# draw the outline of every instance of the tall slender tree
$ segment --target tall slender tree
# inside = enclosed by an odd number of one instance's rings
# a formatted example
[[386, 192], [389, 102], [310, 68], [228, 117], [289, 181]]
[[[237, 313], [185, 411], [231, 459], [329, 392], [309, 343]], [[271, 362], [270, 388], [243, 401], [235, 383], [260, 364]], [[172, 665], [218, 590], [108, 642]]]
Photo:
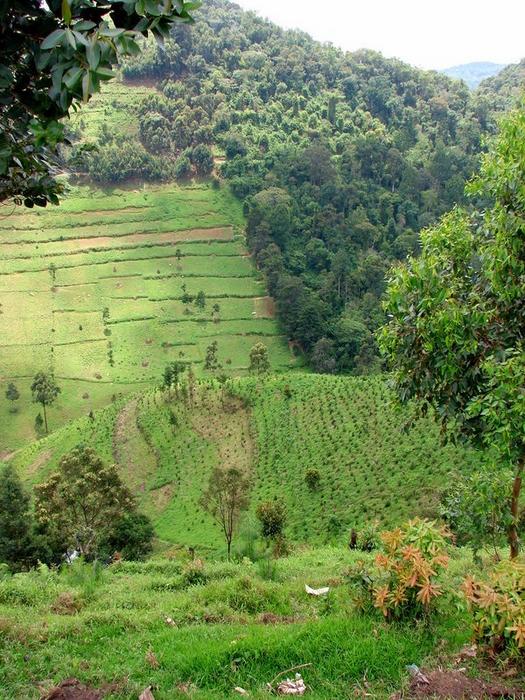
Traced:
[[31, 385], [31, 390], [34, 403], [40, 403], [43, 407], [45, 431], [48, 435], [47, 407], [53, 404], [58, 395], [62, 392], [56, 383], [53, 373], [51, 371], [47, 373], [40, 371], [35, 376]]

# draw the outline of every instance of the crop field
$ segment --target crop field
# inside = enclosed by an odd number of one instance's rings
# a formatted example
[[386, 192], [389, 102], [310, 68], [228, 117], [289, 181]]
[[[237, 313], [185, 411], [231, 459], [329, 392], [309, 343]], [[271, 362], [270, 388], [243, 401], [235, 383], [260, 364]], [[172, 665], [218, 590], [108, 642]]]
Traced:
[[[52, 369], [63, 391], [49, 412], [51, 428], [108, 404], [118, 396], [158, 384], [165, 365], [174, 359], [195, 365], [195, 373], [201, 373], [207, 346], [217, 340], [219, 361], [228, 375], [246, 372], [250, 348], [261, 339], [267, 346], [273, 370], [289, 369], [295, 362], [273, 316], [272, 302], [266, 296], [264, 283], [257, 277], [244, 243], [241, 206], [225, 186], [217, 189], [206, 183], [181, 188], [175, 185], [106, 191], [75, 187], [60, 206], [41, 210], [13, 209], [0, 220], [0, 452], [5, 454], [35, 438], [34, 421], [39, 408], [31, 403], [29, 386], [36, 371]], [[6, 385], [13, 380], [21, 394], [14, 413], [5, 396]], [[197, 305], [194, 298], [201, 291], [205, 296], [204, 306]]]
[[[16, 454], [14, 463], [29, 484], [40, 482], [56, 466], [61, 456], [80, 441], [95, 446], [103, 458], [120, 465], [123, 478], [135, 492], [141, 505], [153, 520], [161, 543], [192, 546], [205, 551], [222, 547], [220, 531], [198, 503], [214, 466], [235, 467], [252, 476], [251, 507], [245, 523], [250, 524], [258, 502], [278, 498], [284, 501], [288, 510], [287, 536], [293, 541], [317, 544], [347, 541], [349, 530], [376, 523], [381, 527], [389, 527], [416, 515], [436, 516], [440, 490], [450, 479], [450, 474], [465, 472], [479, 464], [481, 454], [463, 447], [440, 444], [438, 428], [430, 417], [418, 419], [408, 428], [413, 408], [396, 406], [384, 380], [307, 375], [294, 372], [264, 379], [244, 377], [230, 379], [222, 389], [213, 379], [199, 382], [192, 405], [180, 395], [151, 391], [116, 400], [110, 407], [65, 426]], [[316, 490], [309, 489], [304, 478], [308, 469], [317, 469], [321, 480]]]

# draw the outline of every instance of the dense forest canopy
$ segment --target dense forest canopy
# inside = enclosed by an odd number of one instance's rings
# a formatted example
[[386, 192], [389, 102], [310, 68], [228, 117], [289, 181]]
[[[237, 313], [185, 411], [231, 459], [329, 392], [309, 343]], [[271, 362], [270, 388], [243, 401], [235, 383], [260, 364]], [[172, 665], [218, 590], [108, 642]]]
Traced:
[[194, 26], [175, 26], [164, 49], [149, 41], [141, 54], [123, 63], [123, 78], [158, 86], [138, 107], [140, 141], [132, 141], [102, 129], [96, 145], [78, 144], [70, 153], [69, 164], [103, 182], [118, 182], [133, 176], [151, 180], [211, 174], [215, 166], [246, 205], [248, 242], [257, 265], [264, 272], [286, 333], [308, 357], [317, 371], [366, 373], [378, 370], [379, 362], [373, 332], [382, 320], [379, 301], [384, 289], [384, 276], [392, 262], [418, 250], [418, 232], [463, 199], [464, 183], [476, 169], [484, 135], [494, 129], [490, 85], [473, 96], [465, 84], [434, 72], [422, 71], [369, 50], [348, 54], [297, 31], [286, 31], [224, 0], [209, 0], [197, 14]]

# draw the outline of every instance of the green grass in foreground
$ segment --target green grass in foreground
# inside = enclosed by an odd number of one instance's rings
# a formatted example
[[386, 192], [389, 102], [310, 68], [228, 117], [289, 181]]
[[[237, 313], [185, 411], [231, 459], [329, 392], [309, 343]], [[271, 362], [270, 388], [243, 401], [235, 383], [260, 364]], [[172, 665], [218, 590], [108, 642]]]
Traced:
[[[185, 697], [177, 686], [191, 684], [193, 698], [221, 699], [234, 697], [233, 687], [242, 686], [255, 698], [268, 697], [264, 686], [280, 672], [298, 664], [312, 664], [302, 671], [312, 698], [331, 700], [337, 697], [351, 697], [368, 682], [372, 697], [385, 698], [406, 678], [405, 664], [422, 662], [440, 642], [440, 653], [454, 652], [468, 640], [469, 628], [463, 613], [445, 599], [432, 625], [388, 625], [378, 616], [362, 616], [355, 614], [343, 574], [358, 555], [343, 549], [329, 548], [305, 551], [277, 562], [272, 581], [261, 575], [264, 569], [248, 560], [235, 564], [205, 563], [201, 583], [191, 585], [183, 553], [173, 561], [153, 560], [143, 564], [124, 563], [105, 569], [96, 581], [87, 568], [77, 565], [60, 573], [43, 570], [0, 581], [0, 697], [12, 700], [33, 700], [40, 696], [37, 684], [51, 685], [73, 675], [96, 686], [115, 681], [115, 692], [108, 697], [133, 700], [144, 687], [154, 684], [156, 700]], [[328, 583], [333, 587], [328, 600], [308, 597], [303, 584], [319, 585]], [[448, 575], [452, 587], [470, 565], [460, 552]], [[148, 652], [154, 653], [160, 667], [154, 669], [146, 659]], [[172, 617], [176, 626], [167, 625], [165, 617]]]

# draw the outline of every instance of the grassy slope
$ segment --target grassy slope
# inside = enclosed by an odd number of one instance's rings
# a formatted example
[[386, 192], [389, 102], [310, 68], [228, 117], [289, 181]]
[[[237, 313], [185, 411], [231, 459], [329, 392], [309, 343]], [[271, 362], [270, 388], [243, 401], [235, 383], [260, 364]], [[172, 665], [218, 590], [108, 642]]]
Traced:
[[[276, 497], [284, 499], [288, 508], [288, 537], [299, 542], [321, 543], [334, 539], [345, 541], [350, 527], [358, 527], [377, 519], [381, 525], [392, 525], [417, 514], [435, 515], [439, 490], [446, 482], [449, 473], [466, 469], [480, 460], [477, 453], [458, 447], [440, 445], [437, 426], [429, 418], [416, 421], [410, 429], [406, 429], [412, 409], [395, 407], [388, 389], [382, 380], [291, 374], [260, 380], [248, 377], [231, 380], [226, 398], [219, 389], [202, 383], [192, 408], [174, 395], [168, 403], [159, 391], [140, 394], [96, 413], [94, 422], [85, 417], [22, 450], [14, 458], [14, 463], [29, 482], [40, 482], [72, 446], [82, 441], [94, 445], [105, 459], [119, 462], [125, 480], [133, 487], [144, 509], [153, 517], [160, 540], [208, 549], [221, 545], [218, 529], [199, 506], [199, 499], [213, 466], [231, 466], [250, 471], [253, 476], [252, 512], [258, 502]], [[315, 492], [308, 491], [304, 477], [307, 469], [316, 467], [321, 475], [321, 488]]]
[[[105, 191], [76, 187], [59, 207], [36, 211], [18, 210], [0, 221], [0, 333], [1, 337], [0, 452], [15, 448], [35, 438], [33, 422], [38, 409], [31, 402], [29, 387], [35, 372], [52, 366], [63, 390], [50, 414], [52, 427], [107, 404], [113, 397], [158, 383], [166, 362], [181, 359], [195, 364], [198, 372], [208, 346], [215, 338], [219, 344], [219, 357], [227, 371], [242, 372], [247, 366], [250, 347], [262, 337], [267, 345], [274, 370], [289, 367], [292, 359], [275, 320], [266, 314], [257, 300], [265, 295], [264, 285], [257, 279], [242, 238], [243, 217], [240, 205], [225, 186], [216, 190], [206, 183], [185, 187], [173, 185]], [[22, 395], [17, 414], [10, 413], [4, 394], [7, 381], [14, 379]], [[183, 283], [191, 295], [203, 290], [209, 299], [203, 311], [192, 304], [186, 309], [181, 301]], [[220, 304], [219, 323], [212, 321], [212, 305]]]
[[[405, 664], [420, 664], [439, 642], [439, 654], [456, 651], [470, 637], [465, 615], [443, 600], [441, 612], [432, 626], [387, 625], [377, 616], [357, 616], [353, 610], [343, 574], [359, 555], [343, 549], [328, 548], [304, 551], [278, 562], [271, 580], [262, 575], [265, 568], [245, 560], [239, 564], [213, 563], [204, 565], [205, 580], [190, 586], [183, 555], [174, 560], [112, 566], [95, 582], [85, 569], [76, 566], [59, 574], [44, 571], [25, 574], [0, 582], [0, 695], [11, 700], [34, 700], [41, 696], [36, 684], [49, 686], [73, 675], [96, 686], [112, 681], [118, 685], [110, 697], [131, 700], [152, 683], [156, 700], [188, 697], [178, 686], [191, 683], [191, 697], [213, 700], [234, 697], [233, 687], [242, 686], [255, 698], [269, 697], [264, 685], [282, 671], [299, 664], [312, 664], [302, 672], [311, 690], [309, 697], [328, 700], [370, 693], [370, 697], [387, 698], [406, 676]], [[460, 553], [449, 569], [448, 584], [455, 589], [469, 565]], [[314, 586], [329, 583], [332, 587], [329, 601], [308, 597], [304, 591], [305, 581]], [[145, 656], [152, 651], [159, 666], [154, 669]], [[168, 616], [176, 622], [174, 627], [165, 623]]]

